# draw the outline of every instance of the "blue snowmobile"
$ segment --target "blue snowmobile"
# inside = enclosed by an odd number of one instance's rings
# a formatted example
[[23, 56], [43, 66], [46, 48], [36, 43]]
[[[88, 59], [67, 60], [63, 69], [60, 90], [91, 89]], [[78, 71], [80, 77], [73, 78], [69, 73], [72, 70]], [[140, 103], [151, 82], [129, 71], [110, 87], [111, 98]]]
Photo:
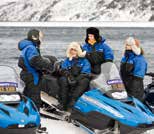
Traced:
[[149, 110], [150, 108], [154, 115], [154, 73], [147, 73], [146, 75], [150, 76], [151, 78], [152, 76], [152, 81], [148, 80], [151, 82], [146, 86], [145, 90], [144, 101], [144, 102], [149, 108]]
[[[42, 114], [49, 116], [55, 119], [66, 120], [73, 123], [77, 126], [81, 127], [88, 131], [90, 134], [94, 134], [113, 133], [129, 134], [133, 132], [135, 134], [144, 132], [147, 130], [154, 128], [154, 115], [149, 108], [137, 99], [131, 96], [128, 96], [122, 81], [120, 77], [119, 72], [117, 68], [114, 63], [109, 62], [102, 64], [101, 69], [102, 70], [101, 74], [91, 81], [90, 85], [90, 89], [86, 92], [78, 99], [70, 113], [61, 111], [56, 108], [58, 104], [55, 93], [56, 89], [54, 89], [54, 92], [49, 95], [42, 91], [42, 101], [45, 102], [45, 105], [42, 109]], [[54, 84], [57, 83], [57, 79], [48, 77], [46, 78], [49, 82], [51, 80]]]
[[22, 83], [17, 75], [17, 74], [13, 67], [0, 65], [0, 133], [3, 134], [36, 134], [36, 130], [40, 125], [40, 116], [38, 111], [35, 105], [32, 100], [28, 98], [22, 94], [23, 88], [23, 83]]

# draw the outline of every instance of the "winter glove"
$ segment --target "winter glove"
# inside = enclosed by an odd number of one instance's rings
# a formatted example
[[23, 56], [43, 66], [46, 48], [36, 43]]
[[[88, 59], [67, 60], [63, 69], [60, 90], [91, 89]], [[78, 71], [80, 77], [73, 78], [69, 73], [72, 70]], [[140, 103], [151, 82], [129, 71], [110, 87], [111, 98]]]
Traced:
[[96, 64], [95, 59], [92, 52], [87, 52], [86, 55], [87, 60], [88, 59], [91, 64]]
[[64, 69], [60, 69], [59, 72], [60, 75], [63, 76], [67, 77], [71, 74], [70, 73], [68, 70]]
[[88, 53], [90, 52], [86, 53], [86, 57], [90, 62], [90, 63], [94, 65], [103, 63], [104, 61], [104, 57], [103, 59], [104, 55], [103, 57], [103, 52], [99, 52], [93, 51], [95, 52], [92, 52]]
[[81, 73], [77, 78], [78, 81], [83, 79], [86, 78], [91, 79], [91, 74]]
[[46, 61], [46, 64], [50, 64], [49, 70], [52, 72], [58, 72], [60, 68], [61, 64], [61, 61], [58, 61], [56, 58], [56, 57], [48, 55], [45, 55], [41, 57]]
[[76, 66], [72, 66], [70, 70], [71, 74], [76, 77], [77, 76], [80, 74], [81, 68], [82, 67]]
[[77, 81], [74, 77], [70, 75], [68, 78], [68, 81], [69, 85], [74, 86], [76, 86], [77, 82]]
[[61, 62], [57, 61], [56, 60], [53, 66], [54, 70], [54, 72], [59, 72], [61, 66]]
[[58, 59], [54, 56], [48, 55], [44, 55], [41, 57], [44, 57], [48, 59], [49, 59], [50, 63], [54, 64]]
[[55, 70], [54, 65], [55, 64], [51, 63], [49, 58], [43, 57], [42, 58], [43, 60], [45, 65], [48, 65], [48, 67], [43, 67], [45, 68], [41, 69], [47, 72], [52, 74]]

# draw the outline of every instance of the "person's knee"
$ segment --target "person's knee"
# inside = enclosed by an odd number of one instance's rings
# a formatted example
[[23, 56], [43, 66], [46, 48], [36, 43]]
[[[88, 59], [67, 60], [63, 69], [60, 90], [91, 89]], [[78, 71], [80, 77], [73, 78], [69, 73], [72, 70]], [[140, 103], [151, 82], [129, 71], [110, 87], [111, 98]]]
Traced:
[[101, 70], [99, 69], [95, 69], [94, 72], [96, 74], [100, 74], [101, 72]]
[[67, 78], [63, 76], [59, 78], [59, 81], [67, 81]]
[[82, 84], [85, 83], [89, 83], [91, 81], [87, 78], [84, 78], [80, 81], [78, 82]]
[[89, 87], [90, 80], [87, 78], [83, 78], [82, 80], [78, 82], [78, 85], [84, 87], [85, 88]]
[[42, 102], [41, 99], [40, 94], [30, 94], [26, 95], [28, 97], [32, 100], [38, 109], [39, 110], [41, 106]]
[[63, 76], [61, 77], [60, 77], [58, 81], [60, 85], [67, 84], [68, 82], [67, 78]]
[[100, 74], [101, 72], [101, 65], [95, 65], [92, 70], [92, 72], [96, 74]]

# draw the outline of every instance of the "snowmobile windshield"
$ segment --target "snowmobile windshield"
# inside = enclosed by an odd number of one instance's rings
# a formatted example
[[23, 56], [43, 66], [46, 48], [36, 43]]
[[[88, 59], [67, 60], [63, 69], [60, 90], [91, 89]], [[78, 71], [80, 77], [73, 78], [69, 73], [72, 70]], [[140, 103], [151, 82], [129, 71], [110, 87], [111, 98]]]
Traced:
[[18, 76], [14, 68], [10, 67], [11, 66], [6, 66], [0, 65], [0, 92], [22, 92], [24, 87], [24, 84], [23, 83]]
[[96, 88], [100, 90], [103, 93], [110, 97], [117, 99], [122, 99], [127, 98], [127, 94], [122, 80], [121, 79], [120, 74], [119, 76], [119, 72], [115, 64], [111, 62], [107, 62], [101, 65], [101, 73], [96, 79], [92, 80], [90, 85], [92, 88]]

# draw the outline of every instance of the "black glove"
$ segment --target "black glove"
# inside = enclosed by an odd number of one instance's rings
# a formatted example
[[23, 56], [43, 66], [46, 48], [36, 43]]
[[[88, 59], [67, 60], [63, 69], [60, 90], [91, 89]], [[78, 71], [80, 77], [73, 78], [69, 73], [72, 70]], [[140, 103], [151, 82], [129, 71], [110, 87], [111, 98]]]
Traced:
[[77, 82], [77, 80], [72, 76], [68, 76], [68, 81], [69, 85], [74, 86], [76, 86]]
[[81, 73], [78, 77], [77, 75], [77, 79], [78, 81], [83, 79], [86, 78], [90, 79], [91, 78], [91, 74]]
[[90, 62], [90, 63], [94, 65], [103, 63], [104, 62], [104, 58], [102, 57], [104, 57], [103, 52], [99, 52], [93, 51], [95, 52], [92, 52], [88, 53], [90, 52], [86, 53], [86, 57]]
[[106, 59], [104, 62], [104, 63], [108, 62], [112, 62], [114, 61], [110, 59]]
[[54, 72], [59, 72], [61, 66], [61, 62], [57, 61], [56, 60], [53, 66], [54, 70]]
[[71, 74], [70, 73], [68, 70], [64, 69], [60, 69], [59, 72], [60, 75], [63, 76], [67, 77]]
[[71, 74], [76, 77], [77, 76], [80, 74], [81, 68], [81, 67], [76, 66], [72, 66], [70, 70]]
[[86, 52], [86, 53], [85, 57], [88, 58], [90, 58], [92, 54], [92, 52]]
[[95, 64], [95, 62], [93, 56], [91, 52], [87, 52], [85, 57], [88, 59], [91, 64]]

